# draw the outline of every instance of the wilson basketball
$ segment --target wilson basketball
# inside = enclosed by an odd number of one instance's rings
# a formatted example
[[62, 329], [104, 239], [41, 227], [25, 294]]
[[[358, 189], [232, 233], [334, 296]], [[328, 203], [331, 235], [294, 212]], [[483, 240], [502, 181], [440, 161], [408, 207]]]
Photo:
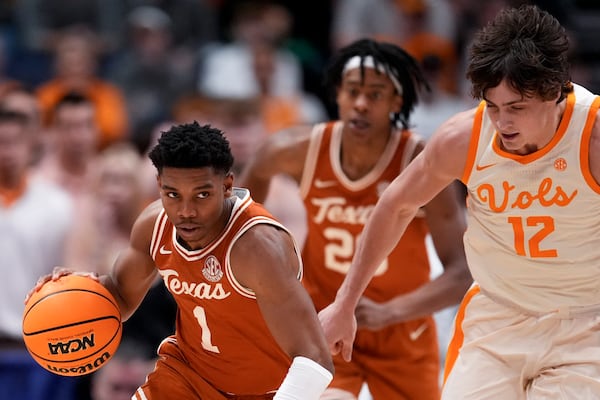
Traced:
[[114, 354], [120, 343], [122, 332], [121, 315], [116, 301], [107, 289], [97, 281], [89, 277], [78, 275], [65, 275], [56, 280], [47, 282], [39, 291], [33, 294], [26, 304], [23, 316], [23, 337], [27, 348], [32, 357], [44, 368], [56, 374], [66, 376], [79, 376], [91, 373], [103, 366]]

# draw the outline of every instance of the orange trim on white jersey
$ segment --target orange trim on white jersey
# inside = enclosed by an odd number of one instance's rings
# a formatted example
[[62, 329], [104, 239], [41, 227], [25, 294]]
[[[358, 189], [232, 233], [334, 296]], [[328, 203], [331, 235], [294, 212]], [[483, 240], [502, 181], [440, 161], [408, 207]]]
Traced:
[[485, 104], [482, 100], [479, 105], [475, 113], [473, 125], [471, 133], [471, 137], [468, 150], [466, 161], [461, 180], [465, 184], [467, 184], [471, 174], [476, 158], [478, 145], [480, 138], [483, 115], [485, 111]]
[[445, 363], [443, 380], [444, 384], [455, 363], [464, 341], [464, 333], [462, 328], [462, 324], [464, 320], [466, 307], [470, 304], [472, 298], [476, 295], [480, 293], [480, 289], [478, 285], [473, 285], [464, 296], [456, 315], [454, 325], [454, 333], [448, 346]]
[[592, 134], [592, 130], [597, 117], [598, 110], [600, 107], [600, 97], [596, 97], [591, 106], [586, 121], [582, 137], [580, 154], [581, 168], [584, 178], [587, 183], [595, 192], [600, 193], [600, 184], [592, 175], [590, 168], [589, 158], [590, 154], [590, 143]]

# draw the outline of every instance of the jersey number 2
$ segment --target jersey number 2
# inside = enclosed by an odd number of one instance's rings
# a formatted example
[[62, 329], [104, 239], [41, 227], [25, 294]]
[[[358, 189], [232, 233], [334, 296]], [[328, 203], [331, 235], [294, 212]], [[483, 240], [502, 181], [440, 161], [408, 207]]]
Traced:
[[[324, 257], [325, 267], [329, 269], [343, 274], [347, 273], [350, 267], [351, 260], [354, 254], [355, 248], [360, 236], [354, 237], [349, 231], [338, 228], [326, 228], [323, 235], [330, 241], [324, 246]], [[377, 269], [374, 275], [379, 276], [386, 272], [388, 268], [387, 257]]]
[[525, 226], [522, 217], [508, 217], [508, 222], [512, 225], [514, 233], [514, 244], [516, 253], [522, 256], [526, 256], [526, 247], [525, 230], [524, 226], [531, 227], [536, 227], [541, 225], [541, 228], [534, 233], [527, 241], [529, 253], [529, 256], [533, 258], [550, 257], [557, 257], [558, 254], [556, 249], [540, 249], [540, 244], [542, 240], [555, 230], [554, 219], [549, 216], [530, 216], [525, 219]]

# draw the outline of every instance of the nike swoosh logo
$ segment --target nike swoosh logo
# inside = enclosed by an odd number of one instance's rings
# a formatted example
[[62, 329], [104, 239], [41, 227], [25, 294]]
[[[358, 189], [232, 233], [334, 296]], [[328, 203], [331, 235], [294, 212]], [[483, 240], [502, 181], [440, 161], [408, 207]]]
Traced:
[[315, 179], [314, 184], [315, 187], [320, 189], [334, 186], [337, 184], [337, 181], [332, 180], [326, 181], [321, 180], [319, 179]]
[[172, 251], [170, 250], [166, 250], [164, 245], [159, 249], [159, 253], [165, 255], [172, 254]]
[[409, 333], [409, 337], [411, 341], [416, 341], [423, 333], [428, 327], [428, 323], [426, 322], [425, 322], [418, 327], [418, 328], [413, 331]]
[[481, 171], [487, 169], [496, 165], [496, 163], [490, 163], [492, 164], [481, 165], [477, 164], [476, 166], [476, 170], [479, 171]]

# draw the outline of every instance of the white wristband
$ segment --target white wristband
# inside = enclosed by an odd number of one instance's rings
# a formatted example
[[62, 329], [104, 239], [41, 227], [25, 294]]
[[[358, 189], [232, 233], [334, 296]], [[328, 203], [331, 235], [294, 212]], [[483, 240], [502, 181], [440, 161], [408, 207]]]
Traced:
[[273, 400], [318, 400], [333, 378], [331, 372], [311, 359], [300, 356], [294, 358], [292, 363], [284, 380], [275, 395]]

